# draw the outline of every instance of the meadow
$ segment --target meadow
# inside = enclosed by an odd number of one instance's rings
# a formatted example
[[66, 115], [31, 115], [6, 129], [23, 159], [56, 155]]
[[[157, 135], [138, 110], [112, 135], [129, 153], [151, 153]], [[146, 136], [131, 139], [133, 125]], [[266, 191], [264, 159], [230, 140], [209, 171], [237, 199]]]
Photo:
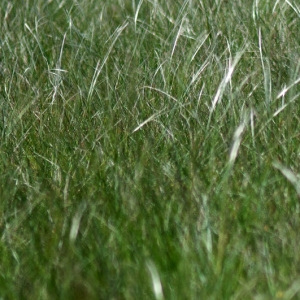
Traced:
[[47, 0], [1, 0], [0, 8], [0, 299], [238, 299], [300, 299], [300, 126], [300, 6], [297, 0], [138, 0]]

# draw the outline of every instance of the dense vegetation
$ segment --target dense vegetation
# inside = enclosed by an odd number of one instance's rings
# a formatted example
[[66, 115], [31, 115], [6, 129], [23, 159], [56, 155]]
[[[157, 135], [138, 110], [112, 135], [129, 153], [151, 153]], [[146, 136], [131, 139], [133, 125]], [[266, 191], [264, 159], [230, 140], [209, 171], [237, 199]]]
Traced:
[[0, 4], [0, 198], [0, 299], [293, 299], [300, 298], [300, 177], [300, 103], [300, 7], [296, 0], [283, 1], [169, 0], [162, 1], [84, 0], [2, 0]]

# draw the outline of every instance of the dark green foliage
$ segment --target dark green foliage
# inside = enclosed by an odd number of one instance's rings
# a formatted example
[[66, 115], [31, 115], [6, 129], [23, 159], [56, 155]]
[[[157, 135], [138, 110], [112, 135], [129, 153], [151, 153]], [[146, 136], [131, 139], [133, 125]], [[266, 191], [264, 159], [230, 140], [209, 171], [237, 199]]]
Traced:
[[300, 288], [299, 195], [299, 37], [300, 16], [296, 1], [188, 1], [59, 1], [25, 0], [21, 4], [17, 1], [2, 1], [0, 5], [0, 234], [0, 298], [9, 299], [298, 299]]

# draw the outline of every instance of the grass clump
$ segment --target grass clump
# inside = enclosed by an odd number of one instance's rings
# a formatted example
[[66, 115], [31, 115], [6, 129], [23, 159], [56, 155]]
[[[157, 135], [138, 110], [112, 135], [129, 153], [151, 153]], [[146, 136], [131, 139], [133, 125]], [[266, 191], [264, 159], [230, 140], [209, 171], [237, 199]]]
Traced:
[[299, 161], [299, 39], [300, 11], [296, 1], [207, 1], [108, 1], [55, 1], [27, 0], [21, 5], [15, 1], [2, 1], [0, 5], [0, 78], [0, 133], [0, 177], [0, 227], [1, 233], [0, 296], [4, 299], [295, 299], [300, 296], [299, 267]]

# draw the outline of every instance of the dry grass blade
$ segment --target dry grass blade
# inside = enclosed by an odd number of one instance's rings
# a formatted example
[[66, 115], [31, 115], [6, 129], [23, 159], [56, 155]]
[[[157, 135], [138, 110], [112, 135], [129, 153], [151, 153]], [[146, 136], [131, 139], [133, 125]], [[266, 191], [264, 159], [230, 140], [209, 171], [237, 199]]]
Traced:
[[153, 120], [158, 116], [162, 114], [164, 110], [162, 110], [152, 115], [144, 121], [137, 126], [132, 132], [133, 133], [139, 130], [148, 123]]
[[300, 197], [300, 181], [298, 175], [296, 175], [293, 171], [277, 161], [278, 162], [273, 162], [273, 167], [279, 170], [284, 176], [294, 187], [297, 193], [298, 197]]
[[88, 101], [90, 100], [94, 91], [95, 86], [99, 76], [104, 66], [107, 61], [112, 50], [116, 42], [120, 36], [121, 34], [128, 25], [128, 23], [129, 22], [125, 21], [122, 26], [121, 26], [117, 28], [112, 36], [114, 36], [113, 40], [103, 59], [101, 63], [101, 60], [100, 59], [97, 63], [92, 81], [89, 89], [88, 96]]

